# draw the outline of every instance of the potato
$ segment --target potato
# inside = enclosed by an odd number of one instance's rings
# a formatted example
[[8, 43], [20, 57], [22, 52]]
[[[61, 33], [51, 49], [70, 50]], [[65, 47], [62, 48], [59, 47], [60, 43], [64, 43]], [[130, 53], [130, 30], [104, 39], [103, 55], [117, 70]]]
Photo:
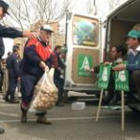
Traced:
[[58, 98], [58, 97], [55, 93], [54, 98], [56, 101]]
[[49, 90], [51, 93], [55, 92], [55, 89], [52, 87], [51, 86]]
[[49, 95], [48, 94], [44, 94], [44, 97], [48, 98]]
[[43, 95], [41, 98], [41, 101], [47, 100], [46, 99]]
[[54, 102], [55, 102], [55, 100], [52, 96], [51, 101]]
[[47, 99], [43, 101], [43, 104], [45, 104], [49, 103], [48, 99]]

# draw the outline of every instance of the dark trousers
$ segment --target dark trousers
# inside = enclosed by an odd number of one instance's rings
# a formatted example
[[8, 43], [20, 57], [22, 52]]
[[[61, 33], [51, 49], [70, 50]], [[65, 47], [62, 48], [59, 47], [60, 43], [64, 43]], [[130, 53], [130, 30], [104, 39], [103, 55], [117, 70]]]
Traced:
[[64, 96], [63, 97], [64, 91], [64, 87], [63, 89], [64, 84], [64, 80], [60, 78], [55, 78], [54, 81], [55, 84], [58, 89], [58, 102], [61, 102], [63, 100]]
[[7, 99], [9, 95], [10, 96], [10, 100], [14, 100], [15, 96], [15, 90], [17, 86], [17, 78], [13, 77], [9, 77], [9, 85], [8, 90], [5, 96]]
[[21, 76], [21, 88], [22, 98], [22, 102], [24, 102], [26, 104], [30, 104], [31, 100], [32, 100], [34, 88], [38, 81], [40, 77], [34, 76], [36, 75], [31, 75], [26, 73], [22, 73]]
[[[41, 77], [36, 77], [38, 76], [28, 74], [26, 73], [22, 73], [21, 76], [21, 87], [22, 99], [22, 104], [24, 103], [25, 105], [26, 103], [26, 109], [22, 106], [21, 107], [22, 109], [21, 110], [28, 110], [29, 106], [34, 94], [33, 95], [34, 89], [34, 88], [37, 83]], [[39, 116], [43, 116], [47, 113], [45, 112], [36, 112], [36, 115]]]

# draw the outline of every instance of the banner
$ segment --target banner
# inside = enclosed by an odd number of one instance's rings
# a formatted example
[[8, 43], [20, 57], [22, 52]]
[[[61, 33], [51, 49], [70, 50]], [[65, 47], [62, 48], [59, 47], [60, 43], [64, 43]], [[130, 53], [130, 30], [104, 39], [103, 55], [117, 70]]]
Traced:
[[[128, 70], [122, 70], [124, 71], [115, 72], [115, 90], [124, 91], [129, 91], [129, 79]], [[126, 60], [125, 62], [124, 60], [123, 64], [127, 64]]]
[[111, 64], [103, 65], [105, 64], [100, 64], [100, 70], [99, 74], [98, 87], [102, 89], [107, 89], [108, 87], [110, 75], [111, 69]]

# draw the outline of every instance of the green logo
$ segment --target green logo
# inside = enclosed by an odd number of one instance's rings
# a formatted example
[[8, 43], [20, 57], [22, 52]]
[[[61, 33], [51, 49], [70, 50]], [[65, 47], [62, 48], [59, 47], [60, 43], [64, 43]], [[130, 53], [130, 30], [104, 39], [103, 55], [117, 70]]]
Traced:
[[[115, 73], [115, 90], [124, 91], [129, 91], [129, 86], [128, 75], [128, 71], [126, 70], [122, 70], [124, 71], [116, 72]], [[125, 64], [128, 62], [123, 62]]]
[[99, 74], [98, 87], [103, 89], [107, 89], [108, 88], [110, 73], [111, 69], [111, 65], [109, 63], [108, 65], [100, 64], [100, 70]]
[[78, 75], [81, 77], [91, 77], [92, 74], [88, 72], [84, 71], [87, 69], [91, 69], [92, 68], [93, 60], [92, 56], [88, 55], [84, 55], [80, 54], [78, 57]]

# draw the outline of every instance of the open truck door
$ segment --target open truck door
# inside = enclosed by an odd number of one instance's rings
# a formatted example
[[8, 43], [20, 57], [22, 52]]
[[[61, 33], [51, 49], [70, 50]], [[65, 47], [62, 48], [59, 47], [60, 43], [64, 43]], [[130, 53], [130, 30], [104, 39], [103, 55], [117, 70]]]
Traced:
[[96, 83], [97, 79], [95, 75], [91, 73], [85, 71], [85, 69], [89, 69], [97, 65], [102, 61], [103, 57], [103, 52], [101, 46], [101, 23], [99, 19], [94, 17], [79, 15], [70, 13], [67, 22], [67, 24], [66, 45], [67, 49], [66, 61], [65, 80], [65, 87], [64, 85], [65, 90], [80, 91], [93, 91], [95, 88]]

